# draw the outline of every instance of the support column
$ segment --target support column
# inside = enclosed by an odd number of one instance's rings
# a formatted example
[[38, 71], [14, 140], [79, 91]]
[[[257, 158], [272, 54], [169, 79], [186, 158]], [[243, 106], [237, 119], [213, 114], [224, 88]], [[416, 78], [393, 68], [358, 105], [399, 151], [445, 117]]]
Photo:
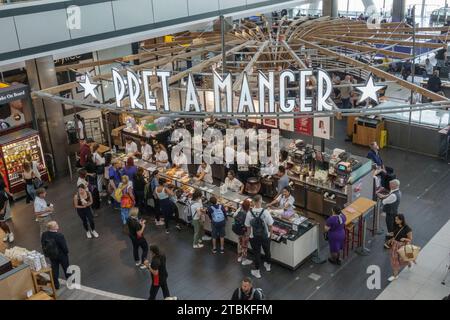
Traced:
[[322, 3], [323, 12], [322, 13], [323, 16], [329, 16], [333, 18], [339, 17], [338, 16], [338, 0], [323, 0]]
[[[35, 111], [39, 132], [41, 136], [44, 152], [52, 154], [57, 176], [64, 176], [68, 171], [68, 165], [67, 161], [68, 151], [68, 144], [63, 115], [63, 106], [59, 103], [51, 100], [35, 99], [33, 102], [33, 107]], [[32, 90], [35, 91], [53, 87], [58, 85], [53, 58], [52, 56], [46, 56], [40, 58], [26, 61], [27, 76]]]
[[373, 0], [362, 0], [363, 4], [365, 8], [365, 11], [368, 12], [368, 9], [372, 7], [376, 8], [377, 10], [379, 12], [381, 8], [377, 8], [376, 7]]
[[392, 21], [395, 22], [399, 22], [403, 21], [405, 17], [406, 5], [406, 0], [395, 0], [393, 1], [392, 16]]

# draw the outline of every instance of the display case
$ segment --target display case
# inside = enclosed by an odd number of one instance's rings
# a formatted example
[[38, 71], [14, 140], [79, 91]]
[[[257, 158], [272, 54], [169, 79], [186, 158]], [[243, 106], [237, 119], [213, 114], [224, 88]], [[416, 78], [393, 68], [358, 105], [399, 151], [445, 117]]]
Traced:
[[37, 162], [42, 181], [49, 181], [40, 139], [38, 132], [36, 130], [28, 129], [23, 129], [0, 137], [0, 170], [11, 193], [13, 193], [15, 197], [22, 195], [25, 189], [25, 185], [22, 178], [23, 164], [27, 155], [31, 154], [32, 159]]

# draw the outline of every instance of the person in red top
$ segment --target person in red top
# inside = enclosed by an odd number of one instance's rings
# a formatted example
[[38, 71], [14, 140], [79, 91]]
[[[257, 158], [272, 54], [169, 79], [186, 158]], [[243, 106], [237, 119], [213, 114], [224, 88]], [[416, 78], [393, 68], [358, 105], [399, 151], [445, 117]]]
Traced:
[[90, 147], [83, 138], [79, 140], [80, 144], [80, 161], [79, 159], [80, 166], [85, 167], [88, 163], [88, 161], [91, 156], [91, 152]]

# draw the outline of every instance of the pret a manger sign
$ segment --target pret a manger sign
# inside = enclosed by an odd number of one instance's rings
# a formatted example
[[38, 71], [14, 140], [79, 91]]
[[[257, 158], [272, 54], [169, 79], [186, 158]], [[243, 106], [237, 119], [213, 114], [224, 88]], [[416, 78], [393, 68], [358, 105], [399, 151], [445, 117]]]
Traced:
[[[332, 106], [328, 101], [332, 91], [332, 81], [327, 72], [321, 69], [307, 69], [298, 71], [286, 70], [279, 72], [270, 71], [265, 73], [259, 71], [257, 76], [258, 90], [258, 98], [254, 99], [251, 92], [247, 73], [242, 73], [242, 79], [236, 80], [240, 82], [237, 91], [230, 74], [221, 75], [213, 70], [214, 113], [242, 113], [249, 114], [282, 112], [287, 113], [293, 112], [296, 107], [302, 112], [332, 110]], [[123, 76], [118, 69], [112, 69], [112, 76], [117, 107], [122, 107], [124, 99], [129, 98], [129, 108], [153, 111], [159, 110], [158, 106], [162, 105], [165, 111], [171, 111], [169, 97], [169, 81], [171, 75], [169, 71], [142, 70], [139, 74], [129, 70]], [[187, 80], [185, 101], [181, 111], [192, 112], [202, 112], [196, 87], [192, 74], [188, 74]], [[157, 77], [162, 93], [160, 97], [163, 101], [158, 101], [156, 95], [150, 88], [150, 77]], [[315, 78], [314, 96], [307, 96], [307, 84], [310, 77]], [[297, 91], [297, 99], [288, 95], [288, 91], [295, 87]], [[239, 96], [238, 102], [234, 103], [233, 95]], [[278, 85], [277, 93], [275, 89]], [[279, 108], [275, 109], [277, 104]]]

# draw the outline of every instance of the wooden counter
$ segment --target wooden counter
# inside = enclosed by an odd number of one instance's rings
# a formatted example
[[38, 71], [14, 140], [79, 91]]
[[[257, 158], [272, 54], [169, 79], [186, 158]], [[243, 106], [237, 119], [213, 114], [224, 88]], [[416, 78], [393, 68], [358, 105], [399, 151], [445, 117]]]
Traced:
[[347, 225], [351, 223], [353, 221], [360, 218], [370, 210], [376, 205], [376, 202], [366, 198], [362, 197], [360, 197], [353, 202], [342, 210], [347, 219], [346, 224]]
[[[108, 146], [100, 144], [99, 147], [100, 148], [96, 151], [101, 155], [103, 155], [105, 153], [110, 151], [111, 150]], [[89, 145], [91, 148], [92, 151], [92, 148], [95, 143], [90, 143]]]
[[23, 264], [0, 276], [0, 300], [24, 300], [28, 298], [27, 293], [35, 294], [35, 291], [31, 271], [29, 265]]

